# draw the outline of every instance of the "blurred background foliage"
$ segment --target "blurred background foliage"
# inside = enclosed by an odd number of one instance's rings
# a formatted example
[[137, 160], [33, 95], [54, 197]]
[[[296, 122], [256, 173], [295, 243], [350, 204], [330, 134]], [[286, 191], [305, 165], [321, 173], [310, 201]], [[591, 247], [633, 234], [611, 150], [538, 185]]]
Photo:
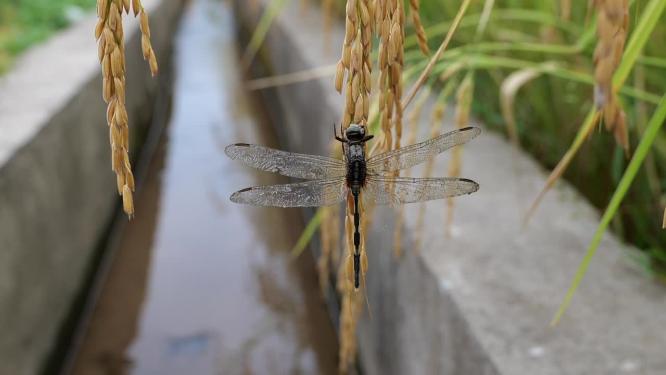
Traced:
[[[442, 92], [448, 82], [461, 82], [473, 71], [473, 89], [472, 113], [489, 128], [506, 134], [517, 146], [530, 153], [549, 170], [554, 168], [568, 149], [594, 103], [594, 52], [597, 41], [596, 28], [596, 11], [591, 1], [561, 0], [495, 0], [482, 36], [477, 31], [486, 1], [473, 1], [450, 45], [433, 71], [429, 84], [434, 93]], [[579, 151], [563, 176], [598, 208], [603, 209], [607, 206], [645, 129], [648, 122], [666, 89], [666, 16], [662, 15], [655, 28], [650, 31], [647, 43], [620, 92], [620, 100], [626, 113], [631, 147], [628, 156], [615, 141], [612, 134], [600, 125]], [[666, 135], [661, 130], [647, 158], [619, 209], [611, 226], [616, 235], [644, 250], [641, 254], [632, 254], [651, 274], [663, 280], [666, 273], [666, 234], [662, 228], [662, 217], [666, 199]], [[459, 8], [459, 1], [420, 0], [420, 13], [431, 52], [439, 46]], [[405, 50], [405, 80], [413, 81], [429, 60], [419, 49], [409, 10], [409, 1], [405, 1], [407, 24]], [[649, 0], [638, 0], [630, 2], [629, 39]], [[333, 8], [339, 17], [344, 14], [344, 0], [335, 0]], [[537, 197], [524, 197], [526, 206]]]
[[[474, 42], [475, 27], [461, 28], [456, 35], [454, 48], [461, 48], [460, 61], [472, 58], [488, 61], [477, 71], [473, 105], [473, 112], [492, 129], [507, 132], [507, 123], [501, 113], [500, 88], [510, 74], [518, 70], [550, 63], [562, 70], [556, 74], [543, 74], [526, 83], [517, 94], [514, 103], [516, 132], [521, 147], [531, 153], [549, 169], [553, 168], [565, 153], [593, 104], [593, 55], [596, 42], [594, 12], [585, 1], [570, 1], [570, 14], [563, 14], [563, 1], [539, 1], [497, 1], [490, 17], [487, 31], [481, 41]], [[645, 250], [647, 256], [642, 259], [649, 270], [662, 274], [666, 271], [666, 236], [661, 227], [664, 204], [666, 141], [662, 132], [617, 214], [613, 228], [619, 236]], [[641, 137], [648, 121], [666, 86], [666, 52], [662, 44], [666, 42], [666, 18], [662, 17], [652, 34], [627, 83], [621, 99], [627, 114], [630, 142], [632, 151]], [[602, 130], [594, 133], [563, 176], [573, 184], [597, 207], [604, 208], [615, 190], [629, 159], [610, 133]], [[424, 0], [420, 12], [425, 25], [435, 25], [454, 16], [457, 9], [444, 2]], [[647, 1], [635, 1], [630, 8], [630, 34], [633, 28]], [[480, 3], [467, 14], [470, 18], [481, 13]]]
[[85, 11], [94, 8], [96, 1], [92, 0], [0, 0], [0, 74], [9, 68], [15, 56], [34, 44], [44, 40], [55, 31], [63, 28], [82, 17]]

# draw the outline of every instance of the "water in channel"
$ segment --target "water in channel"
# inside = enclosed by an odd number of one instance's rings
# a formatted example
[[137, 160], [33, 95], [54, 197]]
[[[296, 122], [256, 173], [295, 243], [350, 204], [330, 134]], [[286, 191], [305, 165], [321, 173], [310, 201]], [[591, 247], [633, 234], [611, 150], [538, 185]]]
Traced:
[[285, 182], [278, 177], [254, 171], [228, 159], [223, 153], [224, 145], [235, 142], [248, 142], [276, 146], [270, 127], [257, 114], [258, 110], [243, 87], [235, 41], [233, 15], [226, 1], [192, 0], [187, 5], [176, 37], [173, 110], [166, 137], [152, 163], [144, 187], [136, 196], [136, 216], [121, 233], [115, 255], [73, 366], [73, 373], [82, 375], [107, 374], [327, 374], [336, 372], [337, 341], [319, 293], [312, 259], [307, 255], [294, 261], [288, 253], [303, 228], [303, 220], [297, 210], [257, 208], [232, 204], [228, 199], [230, 192], [247, 186]]

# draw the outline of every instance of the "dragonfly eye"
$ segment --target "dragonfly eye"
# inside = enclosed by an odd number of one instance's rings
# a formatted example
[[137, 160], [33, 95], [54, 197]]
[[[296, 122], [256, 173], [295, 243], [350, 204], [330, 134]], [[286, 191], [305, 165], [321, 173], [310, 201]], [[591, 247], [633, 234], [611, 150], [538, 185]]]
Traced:
[[347, 140], [352, 141], [359, 141], [363, 139], [365, 135], [365, 131], [364, 127], [356, 124], [351, 124], [347, 129], [345, 133]]

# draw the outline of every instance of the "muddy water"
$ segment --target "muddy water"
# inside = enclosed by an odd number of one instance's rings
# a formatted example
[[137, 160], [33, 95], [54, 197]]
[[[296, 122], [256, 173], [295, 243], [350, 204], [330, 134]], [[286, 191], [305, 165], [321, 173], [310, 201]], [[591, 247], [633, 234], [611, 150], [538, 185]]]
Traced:
[[292, 261], [289, 252], [303, 226], [299, 211], [255, 208], [232, 204], [227, 198], [232, 191], [251, 185], [284, 182], [274, 176], [255, 172], [229, 160], [223, 153], [224, 146], [233, 142], [251, 142], [276, 146], [269, 127], [259, 120], [257, 108], [242, 89], [233, 30], [233, 16], [225, 2], [212, 0], [191, 0], [184, 15], [176, 41], [174, 103], [167, 138], [152, 163], [145, 186], [137, 197], [137, 216], [122, 232], [115, 255], [74, 366], [74, 374], [316, 374], [335, 373], [337, 346], [335, 335], [320, 298], [312, 259], [306, 256]]

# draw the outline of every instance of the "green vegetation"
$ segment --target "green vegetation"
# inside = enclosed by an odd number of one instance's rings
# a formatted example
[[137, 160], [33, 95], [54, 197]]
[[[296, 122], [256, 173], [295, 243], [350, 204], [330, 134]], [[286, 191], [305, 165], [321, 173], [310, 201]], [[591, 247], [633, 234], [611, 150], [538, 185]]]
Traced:
[[[515, 144], [530, 153], [552, 171], [542, 195], [561, 177], [566, 178], [597, 207], [605, 210], [600, 225], [592, 236], [590, 244], [554, 323], [563, 314], [598, 248], [602, 233], [610, 226], [616, 235], [644, 251], [632, 255], [650, 275], [666, 282], [666, 231], [662, 227], [666, 195], [666, 136], [661, 128], [666, 116], [666, 3], [662, 0], [629, 0], [629, 25], [626, 45], [611, 83], [619, 94], [619, 103], [626, 114], [629, 142], [628, 152], [618, 145], [612, 133], [604, 129], [603, 118], [595, 109], [594, 88], [599, 78], [595, 76], [594, 54], [597, 43], [597, 11], [591, 1], [549, 0], [537, 2], [525, 0], [486, 0], [474, 2], [466, 12], [450, 44], [435, 66], [424, 89], [438, 94], [438, 103], [455, 100], [454, 91], [466, 84], [473, 87], [472, 112], [491, 128], [506, 133]], [[420, 15], [426, 31], [430, 51], [434, 51], [445, 38], [462, 1], [420, 0]], [[421, 53], [415, 31], [408, 21], [404, 76], [407, 86], [416, 79], [431, 58]], [[337, 0], [334, 9], [340, 16], [344, 14], [344, 0]], [[533, 209], [538, 210], [539, 197], [526, 197], [534, 200]], [[600, 3], [607, 7], [621, 6], [619, 2]]]
[[54, 32], [67, 26], [75, 15], [82, 10], [93, 9], [96, 0], [1, 0], [0, 5], [0, 74], [8, 69], [14, 57], [29, 47], [44, 40]]
[[[562, 14], [562, 1], [497, 0], [491, 12], [485, 35], [478, 39], [476, 32], [484, 2], [477, 2], [467, 13], [449, 49], [444, 55], [435, 71], [442, 72], [458, 64], [476, 69], [473, 112], [492, 128], [515, 135], [521, 147], [531, 153], [550, 169], [558, 164], [584, 123], [591, 124], [594, 77], [593, 53], [597, 42], [595, 10], [586, 8], [588, 2], [572, 1], [570, 15]], [[647, 124], [666, 89], [666, 16], [658, 1], [631, 1], [628, 45], [614, 81], [620, 88], [620, 100], [627, 115], [631, 156], [647, 130]], [[645, 250], [642, 260], [649, 271], [663, 275], [666, 271], [666, 233], [661, 229], [666, 183], [666, 137], [662, 131], [655, 133], [653, 147], [645, 152], [635, 171], [636, 176], [631, 186], [625, 185], [626, 196], [610, 216], [615, 218], [611, 224], [617, 235]], [[619, 185], [629, 159], [610, 133], [601, 128], [582, 144], [563, 175], [598, 207], [605, 208]], [[440, 42], [457, 10], [457, 4], [432, 0], [421, 0], [421, 15], [432, 48]], [[515, 98], [511, 98], [515, 129], [509, 128], [503, 113], [501, 87], [515, 72], [532, 70], [530, 78], [519, 84]], [[406, 65], [421, 66], [427, 61], [420, 55], [414, 35], [408, 31]], [[465, 69], [453, 75], [465, 74]]]

